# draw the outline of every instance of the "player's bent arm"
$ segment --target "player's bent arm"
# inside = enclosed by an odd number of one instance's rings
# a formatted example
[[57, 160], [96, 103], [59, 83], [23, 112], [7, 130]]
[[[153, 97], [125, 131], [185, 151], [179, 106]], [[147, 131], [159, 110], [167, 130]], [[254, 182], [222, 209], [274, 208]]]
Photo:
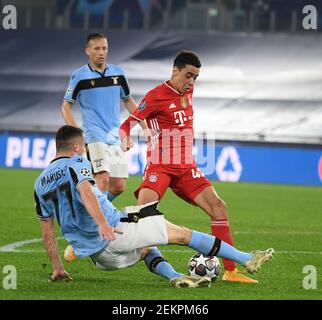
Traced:
[[133, 98], [128, 98], [127, 100], [123, 100], [124, 105], [125, 107], [129, 112], [131, 114], [137, 109], [137, 105], [134, 100]]
[[40, 220], [43, 242], [48, 255], [51, 261], [53, 269], [53, 273], [51, 277], [52, 281], [63, 279], [71, 279], [67, 272], [65, 270], [60, 258], [59, 254], [59, 250], [54, 231], [54, 224], [53, 219], [47, 219], [45, 220]]
[[61, 111], [64, 121], [65, 119], [66, 124], [76, 127], [78, 127], [77, 123], [76, 122], [72, 113], [72, 110], [73, 104], [65, 100], [64, 100], [61, 106]]
[[123, 151], [128, 151], [132, 146], [130, 138], [130, 132], [131, 130], [140, 120], [132, 116], [130, 116], [123, 122], [119, 129], [119, 136], [121, 143], [121, 147]]
[[98, 200], [95, 194], [89, 181], [84, 181], [78, 185], [78, 190], [82, 199], [84, 205], [86, 209], [90, 215], [95, 221], [99, 228], [99, 233], [102, 239], [115, 240], [115, 232], [120, 233], [121, 232], [109, 225], [102, 211]]
[[[134, 98], [130, 98], [128, 99], [123, 101], [126, 108], [129, 112], [131, 114], [137, 109], [137, 105], [133, 99]], [[140, 122], [139, 121], [140, 126], [141, 126], [145, 133], [146, 139], [149, 139], [149, 135], [146, 133], [149, 132], [149, 128], [148, 128], [145, 120], [144, 120]]]

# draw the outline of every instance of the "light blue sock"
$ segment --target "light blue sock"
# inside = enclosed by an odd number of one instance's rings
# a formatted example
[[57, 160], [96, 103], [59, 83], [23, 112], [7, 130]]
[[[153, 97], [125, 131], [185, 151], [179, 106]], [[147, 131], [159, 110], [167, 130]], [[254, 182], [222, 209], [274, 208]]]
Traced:
[[107, 191], [102, 193], [105, 194], [107, 198], [111, 203], [117, 196], [113, 194], [110, 192]]
[[192, 233], [192, 237], [188, 246], [205, 255], [210, 255], [213, 253], [218, 256], [221, 257], [238, 262], [240, 264], [244, 265], [245, 262], [251, 260], [252, 256], [250, 253], [243, 252], [238, 250], [232, 246], [221, 240], [213, 236], [193, 230]]
[[159, 250], [155, 247], [153, 247], [151, 251], [145, 256], [144, 260], [146, 265], [150, 271], [170, 280], [174, 278], [180, 277], [183, 275], [182, 274], [175, 271], [175, 270], [170, 263], [166, 260], [164, 258]]

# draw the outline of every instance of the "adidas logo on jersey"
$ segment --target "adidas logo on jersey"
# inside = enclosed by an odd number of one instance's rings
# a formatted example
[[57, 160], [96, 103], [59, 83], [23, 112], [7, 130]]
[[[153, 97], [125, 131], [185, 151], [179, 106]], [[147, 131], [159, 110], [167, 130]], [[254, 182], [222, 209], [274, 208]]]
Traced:
[[169, 110], [170, 109], [176, 108], [176, 105], [174, 103], [170, 103], [172, 104], [169, 106]]

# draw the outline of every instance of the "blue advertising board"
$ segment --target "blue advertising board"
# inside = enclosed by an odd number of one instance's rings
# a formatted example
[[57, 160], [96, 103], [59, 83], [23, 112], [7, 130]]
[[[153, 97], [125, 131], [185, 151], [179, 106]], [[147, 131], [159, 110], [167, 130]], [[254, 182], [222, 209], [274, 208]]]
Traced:
[[[216, 143], [212, 141], [206, 141], [196, 140], [194, 150], [197, 163], [205, 175], [210, 179], [235, 182], [241, 181], [248, 182], [257, 182], [322, 186], [322, 147], [308, 147], [272, 145], [253, 145], [237, 143]], [[0, 137], [0, 167], [40, 169], [46, 167], [55, 156], [55, 143], [53, 134], [1, 132]], [[142, 175], [146, 162], [146, 147], [144, 143], [136, 143], [129, 153], [130, 175]]]

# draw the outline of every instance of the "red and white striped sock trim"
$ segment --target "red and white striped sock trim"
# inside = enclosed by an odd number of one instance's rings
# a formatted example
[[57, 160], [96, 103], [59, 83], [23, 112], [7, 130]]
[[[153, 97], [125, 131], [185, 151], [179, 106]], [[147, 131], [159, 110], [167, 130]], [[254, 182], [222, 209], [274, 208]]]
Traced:
[[212, 220], [211, 223], [212, 226], [230, 226], [229, 221], [227, 220]]

